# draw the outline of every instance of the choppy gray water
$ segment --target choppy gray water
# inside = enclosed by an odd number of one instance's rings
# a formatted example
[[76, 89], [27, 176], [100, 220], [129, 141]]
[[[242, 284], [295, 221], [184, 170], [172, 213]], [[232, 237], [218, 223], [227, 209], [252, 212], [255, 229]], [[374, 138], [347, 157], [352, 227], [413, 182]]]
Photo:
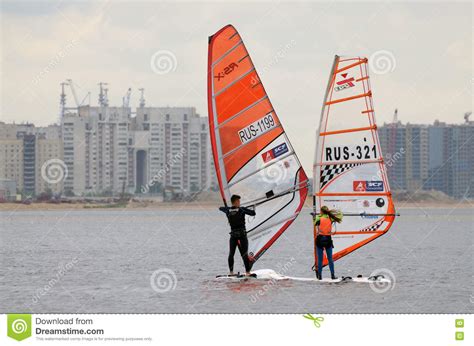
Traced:
[[[141, 313], [263, 313], [304, 312], [335, 313], [474, 313], [473, 260], [473, 209], [404, 209], [389, 233], [351, 255], [336, 262], [337, 275], [369, 275], [377, 269], [389, 270], [395, 274], [395, 285], [380, 293], [381, 288], [352, 283], [334, 285], [286, 281], [215, 282], [214, 275], [226, 273], [228, 235], [226, 220], [217, 210], [208, 208], [187, 210], [176, 206], [176, 210], [105, 210], [0, 212], [0, 312]], [[254, 269], [270, 268], [291, 276], [311, 277], [312, 245], [309, 210], [305, 210], [293, 225], [257, 263]], [[242, 268], [241, 260], [236, 253], [236, 268]]]

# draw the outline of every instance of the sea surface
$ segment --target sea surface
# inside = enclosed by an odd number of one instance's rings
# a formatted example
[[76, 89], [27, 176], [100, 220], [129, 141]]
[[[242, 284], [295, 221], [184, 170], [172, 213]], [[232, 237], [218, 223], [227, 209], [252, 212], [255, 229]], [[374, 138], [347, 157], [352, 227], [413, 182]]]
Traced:
[[[453, 208], [437, 209], [424, 208], [400, 209], [401, 215], [387, 234], [352, 254], [336, 262], [337, 276], [351, 276], [381, 273], [391, 277], [393, 284], [383, 287], [358, 283], [322, 284], [311, 282], [252, 280], [239, 282], [215, 281], [214, 276], [227, 273], [228, 227], [225, 217], [216, 208], [179, 206], [173, 209], [155, 210], [106, 209], [63, 211], [0, 211], [0, 312], [65, 313], [343, 313], [474, 313], [473, 265], [474, 209], [459, 208], [453, 204]], [[301, 215], [276, 243], [255, 265], [254, 269], [273, 269], [289, 276], [314, 277], [311, 267], [313, 259], [310, 209], [304, 209]], [[242, 260], [236, 253], [236, 270], [242, 270]]]

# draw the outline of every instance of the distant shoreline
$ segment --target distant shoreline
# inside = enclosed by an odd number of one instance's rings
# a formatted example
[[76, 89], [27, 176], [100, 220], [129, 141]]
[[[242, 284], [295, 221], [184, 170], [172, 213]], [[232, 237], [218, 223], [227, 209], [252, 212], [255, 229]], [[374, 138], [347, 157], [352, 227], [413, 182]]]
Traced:
[[[96, 204], [80, 202], [76, 203], [62, 203], [58, 204], [41, 202], [28, 204], [14, 203], [0, 203], [0, 211], [26, 211], [71, 210], [109, 210], [113, 211], [124, 210], [168, 210], [173, 209], [194, 210], [207, 209], [211, 210], [221, 206], [221, 201], [204, 201], [182, 202], [147, 202], [142, 202], [115, 203], [101, 204]], [[425, 208], [450, 208], [454, 207], [466, 209], [474, 209], [474, 204], [467, 201], [454, 201], [450, 202], [442, 201], [419, 201], [415, 202], [395, 201], [396, 209], [414, 209], [422, 207]], [[310, 206], [309, 200], [306, 206]]]

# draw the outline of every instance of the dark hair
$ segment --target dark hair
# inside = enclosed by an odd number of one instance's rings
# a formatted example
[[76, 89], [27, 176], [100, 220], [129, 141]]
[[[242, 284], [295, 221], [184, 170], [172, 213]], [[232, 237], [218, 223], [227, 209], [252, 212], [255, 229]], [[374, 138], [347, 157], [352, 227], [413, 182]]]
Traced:
[[342, 221], [341, 217], [340, 217], [336, 214], [340, 213], [336, 210], [335, 209], [331, 210], [326, 206], [322, 206], [321, 209], [321, 214], [324, 214], [328, 216], [332, 222], [336, 222], [339, 223]]
[[235, 195], [235, 194], [231, 196], [231, 203], [234, 203], [236, 201], [241, 199], [242, 198], [238, 195]]

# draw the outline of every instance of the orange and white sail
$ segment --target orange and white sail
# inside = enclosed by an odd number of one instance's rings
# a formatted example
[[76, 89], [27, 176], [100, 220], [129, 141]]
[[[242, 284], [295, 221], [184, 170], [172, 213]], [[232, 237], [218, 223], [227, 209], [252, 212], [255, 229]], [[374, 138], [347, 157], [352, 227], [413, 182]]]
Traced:
[[249, 243], [249, 257], [254, 262], [269, 248], [297, 217], [304, 203], [307, 193], [308, 179], [298, 159], [257, 73], [247, 50], [239, 34], [233, 26], [228, 25], [209, 38], [208, 65], [208, 106], [211, 142], [216, 172], [222, 197], [225, 205], [229, 204], [232, 193], [242, 196], [241, 204], [245, 206], [257, 205], [256, 216], [247, 218], [247, 227]]
[[[337, 260], [386, 233], [394, 222], [395, 211], [378, 136], [367, 60], [363, 57], [342, 57], [336, 56], [332, 68], [324, 100], [318, 133], [313, 172], [314, 176], [314, 204], [316, 213], [323, 205], [342, 211], [344, 215], [342, 223], [336, 225], [337, 231], [333, 238], [333, 259]], [[323, 263], [327, 264], [326, 257]]]

